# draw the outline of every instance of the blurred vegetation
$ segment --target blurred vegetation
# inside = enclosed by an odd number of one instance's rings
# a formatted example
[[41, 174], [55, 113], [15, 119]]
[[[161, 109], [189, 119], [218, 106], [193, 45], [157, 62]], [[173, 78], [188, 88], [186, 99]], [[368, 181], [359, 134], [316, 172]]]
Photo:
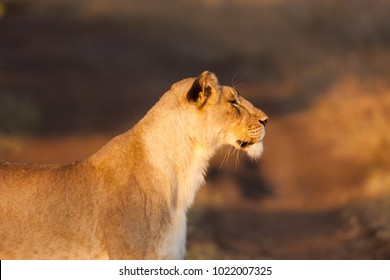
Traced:
[[0, 20], [5, 14], [5, 6], [3, 2], [0, 2]]
[[7, 134], [31, 134], [37, 131], [39, 127], [40, 123], [40, 112], [37, 106], [30, 99], [25, 97], [21, 97], [8, 93], [1, 92], [0, 97], [0, 133]]
[[340, 158], [352, 159], [360, 168], [363, 180], [360, 186], [356, 186], [356, 191], [364, 200], [348, 211], [347, 215], [356, 234], [356, 246], [366, 254], [379, 259], [390, 258], [390, 146], [390, 83], [386, 80], [374, 78], [367, 80], [360, 80], [350, 77], [342, 77], [327, 93], [314, 107], [311, 117], [316, 124], [312, 129], [316, 132], [317, 138], [329, 143], [334, 143], [332, 150], [335, 156]]
[[22, 150], [23, 144], [23, 137], [29, 136], [33, 135], [39, 131], [40, 123], [40, 111], [37, 105], [27, 97], [22, 97], [6, 92], [0, 92], [0, 156], [5, 156], [11, 154], [16, 154]]

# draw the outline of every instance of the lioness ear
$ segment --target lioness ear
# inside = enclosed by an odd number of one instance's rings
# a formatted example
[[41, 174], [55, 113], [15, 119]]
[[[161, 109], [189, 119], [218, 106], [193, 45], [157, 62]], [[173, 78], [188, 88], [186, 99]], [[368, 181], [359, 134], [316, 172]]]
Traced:
[[203, 107], [208, 101], [211, 96], [217, 91], [218, 87], [218, 80], [214, 73], [208, 72], [210, 71], [205, 71], [196, 79], [187, 94], [188, 101], [195, 103], [199, 109]]

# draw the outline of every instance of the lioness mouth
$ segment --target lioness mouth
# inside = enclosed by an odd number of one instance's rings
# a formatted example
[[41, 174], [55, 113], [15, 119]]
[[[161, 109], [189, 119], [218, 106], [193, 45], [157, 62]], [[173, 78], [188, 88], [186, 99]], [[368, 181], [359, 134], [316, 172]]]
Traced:
[[249, 142], [238, 140], [237, 141], [238, 145], [239, 143], [240, 148], [244, 148], [246, 147], [254, 144], [253, 142]]

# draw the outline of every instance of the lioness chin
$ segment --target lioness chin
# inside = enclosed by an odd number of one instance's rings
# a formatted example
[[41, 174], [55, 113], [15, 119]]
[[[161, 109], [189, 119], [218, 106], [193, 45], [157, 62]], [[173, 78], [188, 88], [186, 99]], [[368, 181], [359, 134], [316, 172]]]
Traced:
[[262, 140], [265, 134], [266, 115], [238, 94], [234, 88], [219, 85], [216, 75], [206, 71], [196, 78], [185, 79], [174, 84], [150, 110], [142, 120], [129, 131], [113, 139], [95, 154], [84, 160], [64, 165], [46, 165], [11, 163], [0, 163], [0, 259], [97, 259], [101, 258], [120, 259], [182, 259], [185, 254], [186, 224], [186, 211], [192, 203], [199, 186], [203, 183], [208, 161], [219, 147], [227, 143], [245, 151], [254, 158], [260, 157], [263, 150]]

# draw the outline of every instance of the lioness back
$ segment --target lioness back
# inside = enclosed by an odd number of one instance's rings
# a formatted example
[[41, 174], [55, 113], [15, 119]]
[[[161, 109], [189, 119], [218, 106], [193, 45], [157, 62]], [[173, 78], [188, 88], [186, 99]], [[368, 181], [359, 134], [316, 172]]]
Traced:
[[[90, 187], [94, 179], [88, 176], [88, 171], [77, 163], [66, 165], [40, 165], [34, 164], [0, 163], [0, 259], [44, 259], [49, 257], [56, 259], [75, 259], [97, 257], [101, 254], [102, 250], [96, 234], [97, 230], [97, 224], [94, 218], [97, 210], [94, 189]], [[84, 176], [77, 176], [81, 171]], [[13, 246], [7, 247], [10, 243]]]

